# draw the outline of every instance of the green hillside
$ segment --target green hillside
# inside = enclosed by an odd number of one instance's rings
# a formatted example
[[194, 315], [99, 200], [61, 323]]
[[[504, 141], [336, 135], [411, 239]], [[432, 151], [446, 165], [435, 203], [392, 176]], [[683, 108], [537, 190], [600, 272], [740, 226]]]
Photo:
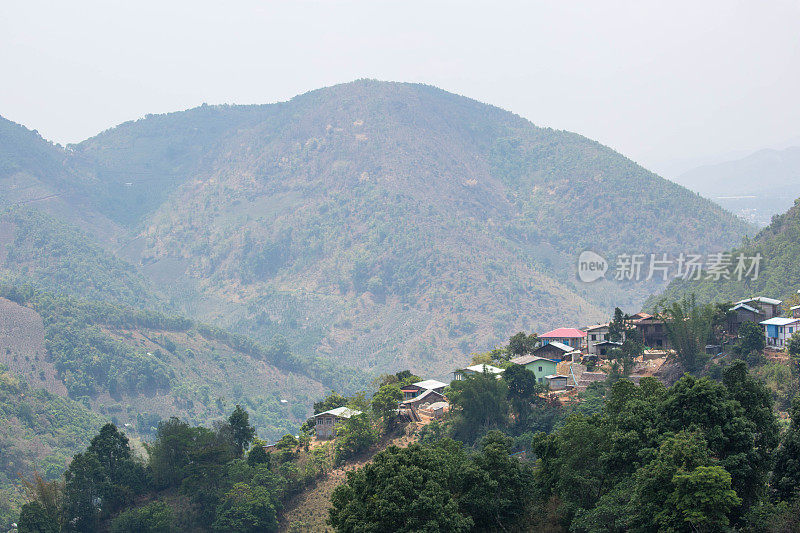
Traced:
[[25, 500], [19, 486], [19, 475], [29, 479], [36, 469], [49, 479], [59, 478], [73, 455], [83, 449], [102, 424], [103, 419], [78, 402], [52, 394], [21, 378], [0, 362], [0, 424], [4, 428], [0, 433], [0, 526], [6, 527], [17, 519], [19, 508]]
[[658, 301], [678, 299], [685, 295], [694, 293], [699, 301], [707, 302], [716, 301], [735, 301], [748, 297], [759, 295], [782, 299], [787, 303], [799, 304], [797, 291], [800, 287], [800, 230], [800, 201], [795, 201], [794, 206], [785, 213], [774, 217], [771, 224], [741, 246], [729, 251], [736, 258], [740, 253], [749, 258], [761, 253], [762, 259], [758, 279], [745, 278], [741, 280], [735, 278], [715, 280], [703, 279], [698, 281], [681, 279], [673, 281], [660, 296], [648, 299], [648, 305], [653, 307]]
[[0, 214], [0, 273], [12, 278], [21, 277], [41, 287], [68, 295], [126, 305], [142, 305], [149, 308], [164, 306], [156, 289], [137, 269], [101, 246], [89, 235], [74, 226], [27, 205], [9, 209]]

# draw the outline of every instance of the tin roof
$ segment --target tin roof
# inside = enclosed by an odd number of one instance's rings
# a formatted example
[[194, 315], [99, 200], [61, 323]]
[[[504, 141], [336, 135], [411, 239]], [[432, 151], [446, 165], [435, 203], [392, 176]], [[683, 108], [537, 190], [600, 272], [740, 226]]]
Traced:
[[354, 416], [358, 415], [362, 413], [361, 411], [351, 409], [347, 407], [341, 407], [333, 409], [314, 415], [315, 418], [324, 415], [331, 415], [336, 416], [342, 418], [350, 418]]
[[795, 323], [800, 322], [800, 319], [795, 318], [776, 317], [760, 322], [761, 325], [770, 325], [783, 326], [790, 325]]
[[429, 379], [414, 383], [413, 385], [422, 389], [429, 390], [446, 387], [447, 384], [433, 379]]

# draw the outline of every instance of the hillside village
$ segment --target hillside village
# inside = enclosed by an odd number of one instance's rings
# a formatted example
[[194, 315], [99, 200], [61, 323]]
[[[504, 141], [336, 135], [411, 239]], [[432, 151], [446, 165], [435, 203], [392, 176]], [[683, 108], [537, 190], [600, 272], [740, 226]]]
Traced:
[[[667, 372], [660, 372], [674, 352], [668, 331], [672, 320], [668, 313], [653, 314], [639, 312], [623, 316], [621, 326], [610, 322], [580, 327], [561, 327], [527, 339], [526, 353], [505, 359], [482, 361], [482, 354], [475, 355], [472, 365], [453, 370], [451, 382], [464, 380], [468, 376], [484, 373], [500, 377], [510, 365], [519, 365], [531, 372], [542, 387], [542, 394], [566, 403], [579, 401], [578, 394], [593, 383], [605, 381], [616, 370], [615, 361], [623, 356], [623, 348], [628, 338], [636, 338], [638, 346], [631, 369], [623, 376], [635, 383], [648, 376], [654, 376], [665, 381], [674, 381]], [[707, 344], [704, 348], [709, 357], [721, 356], [735, 341], [744, 323], [756, 324], [763, 330], [765, 352], [783, 352], [793, 334], [800, 332], [800, 305], [784, 306], [782, 300], [756, 295], [724, 307], [726, 311], [719, 332], [714, 332], [719, 344]], [[450, 408], [447, 398], [448, 383], [433, 379], [425, 379], [402, 386], [403, 399], [398, 402], [397, 413], [407, 421], [424, 422], [443, 418]], [[361, 412], [343, 406], [313, 415], [318, 440], [336, 437], [336, 427]]]

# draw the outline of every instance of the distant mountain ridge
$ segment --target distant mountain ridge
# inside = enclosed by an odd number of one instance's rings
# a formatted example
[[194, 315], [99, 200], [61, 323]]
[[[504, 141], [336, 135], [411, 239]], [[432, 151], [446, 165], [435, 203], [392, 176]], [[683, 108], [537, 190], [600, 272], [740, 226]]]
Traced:
[[79, 188], [96, 219], [109, 219], [114, 238], [105, 248], [137, 269], [178, 311], [267, 340], [277, 333], [285, 334], [298, 351], [375, 372], [403, 367], [443, 377], [471, 351], [486, 349], [515, 331], [579, 325], [603, 318], [615, 305], [635, 306], [659, 285], [580, 284], [574, 277], [577, 253], [590, 248], [608, 257], [620, 252], [703, 251], [731, 247], [749, 231], [748, 225], [710, 202], [646, 170], [601, 144], [569, 132], [540, 128], [512, 113], [426, 85], [361, 80], [300, 95], [287, 102], [260, 106], [207, 106], [128, 122], [60, 152], [70, 173], [65, 188]]
[[772, 216], [786, 211], [792, 206], [795, 198], [800, 197], [800, 145], [781, 150], [767, 149], [761, 150], [741, 159], [695, 168], [680, 175], [675, 181], [733, 211], [748, 217], [762, 225], [768, 224]]

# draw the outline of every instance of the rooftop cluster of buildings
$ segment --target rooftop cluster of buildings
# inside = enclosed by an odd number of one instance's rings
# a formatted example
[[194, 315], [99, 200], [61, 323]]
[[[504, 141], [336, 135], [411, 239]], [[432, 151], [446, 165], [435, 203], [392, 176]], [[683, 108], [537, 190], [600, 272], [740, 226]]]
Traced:
[[[603, 372], [587, 372], [584, 363], [606, 358], [611, 355], [611, 351], [622, 346], [621, 340], [610, 340], [611, 328], [609, 322], [580, 328], [561, 327], [538, 336], [538, 345], [531, 353], [510, 359], [511, 363], [522, 365], [536, 376], [537, 381], [553, 392], [566, 391], [576, 387], [582, 388], [592, 381], [605, 379]], [[782, 317], [782, 300], [758, 296], [736, 302], [729, 310], [726, 330], [731, 335], [736, 335], [744, 322], [758, 323], [763, 327], [767, 346], [783, 350], [792, 335], [800, 330], [800, 305], [790, 308], [791, 317]], [[413, 420], [433, 419], [441, 417], [450, 408], [443, 391], [448, 384], [434, 379], [427, 379], [402, 387], [403, 400], [399, 402], [398, 411]], [[638, 330], [648, 353], [663, 353], [670, 348], [665, 319], [642, 312], [626, 317], [626, 328]], [[315, 414], [317, 438], [334, 438], [338, 424], [361, 412], [343, 407]], [[488, 364], [477, 364], [453, 371], [453, 381], [462, 380], [471, 375], [485, 373], [501, 376], [505, 369]]]

